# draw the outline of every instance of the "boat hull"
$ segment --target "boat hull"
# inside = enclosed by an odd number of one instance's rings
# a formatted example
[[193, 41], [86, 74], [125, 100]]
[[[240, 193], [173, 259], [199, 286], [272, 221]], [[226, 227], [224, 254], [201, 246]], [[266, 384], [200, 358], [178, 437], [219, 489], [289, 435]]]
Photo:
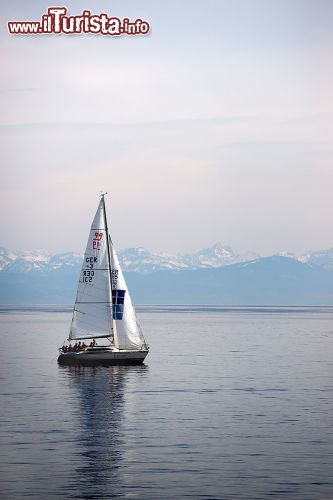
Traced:
[[148, 353], [148, 350], [134, 351], [125, 350], [121, 351], [104, 350], [102, 351], [87, 350], [82, 352], [73, 352], [61, 353], [58, 358], [58, 363], [64, 365], [74, 364], [85, 365], [131, 365], [142, 364]]

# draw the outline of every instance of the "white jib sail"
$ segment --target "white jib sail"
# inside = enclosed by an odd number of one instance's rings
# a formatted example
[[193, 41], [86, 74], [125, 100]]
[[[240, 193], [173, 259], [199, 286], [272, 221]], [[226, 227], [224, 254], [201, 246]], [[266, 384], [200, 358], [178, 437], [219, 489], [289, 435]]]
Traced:
[[114, 329], [114, 342], [116, 347], [120, 349], [136, 350], [145, 349], [146, 347], [146, 343], [137, 320], [135, 312], [122, 271], [121, 270], [114, 246], [110, 238], [111, 270], [112, 307], [113, 311]]
[[92, 223], [82, 266], [77, 292], [69, 338], [70, 340], [99, 337], [113, 336], [113, 330], [111, 300], [110, 275], [108, 257], [108, 236], [106, 231], [106, 227], [104, 213], [104, 201], [102, 197], [95, 216]]

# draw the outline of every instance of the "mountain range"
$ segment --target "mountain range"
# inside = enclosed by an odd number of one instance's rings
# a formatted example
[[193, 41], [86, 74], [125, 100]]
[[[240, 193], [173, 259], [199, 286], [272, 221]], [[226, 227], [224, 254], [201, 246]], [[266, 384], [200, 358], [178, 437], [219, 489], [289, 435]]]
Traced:
[[[253, 261], [262, 258], [254, 252], [248, 252], [240, 254], [235, 253], [230, 246], [217, 243], [212, 246], [190, 254], [176, 254], [152, 252], [141, 247], [124, 249], [118, 252], [118, 256], [122, 269], [126, 272], [133, 272], [145, 274], [166, 270], [191, 270], [217, 268], [238, 263]], [[80, 266], [84, 255], [72, 252], [52, 254], [46, 251], [12, 251], [0, 246], [0, 272], [18, 273], [37, 272], [46, 272]], [[326, 269], [333, 269], [333, 248], [326, 250], [309, 252], [298, 256], [285, 251], [277, 255], [291, 258], [302, 263], [314, 264]]]
[[[218, 244], [191, 254], [175, 254], [151, 252], [143, 248], [128, 248], [118, 252], [119, 260], [129, 285], [134, 301], [143, 304], [230, 304], [329, 305], [333, 304], [333, 249], [311, 252], [297, 256], [287, 252], [269, 257], [262, 257], [252, 252], [236, 254], [231, 247]], [[8, 304], [59, 303], [70, 303], [74, 301], [76, 287], [82, 262], [83, 255], [71, 252], [52, 254], [45, 251], [12, 251], [0, 247], [0, 303]]]
[[[209, 248], [206, 248], [191, 254], [175, 254], [151, 252], [141, 247], [135, 248], [129, 248], [119, 251], [118, 256], [123, 270], [129, 272], [136, 272], [144, 274], [165, 270], [193, 270], [203, 268], [215, 268], [227, 265], [250, 260], [256, 258], [256, 254], [252, 252], [248, 252], [244, 254], [235, 254], [233, 250], [228, 246], [223, 246], [218, 243]], [[69, 267], [74, 267], [81, 264], [83, 255], [71, 252], [56, 254], [51, 254], [45, 251], [39, 251], [29, 252], [11, 251], [0, 246], [0, 272], [21, 273], [35, 271], [44, 272]]]

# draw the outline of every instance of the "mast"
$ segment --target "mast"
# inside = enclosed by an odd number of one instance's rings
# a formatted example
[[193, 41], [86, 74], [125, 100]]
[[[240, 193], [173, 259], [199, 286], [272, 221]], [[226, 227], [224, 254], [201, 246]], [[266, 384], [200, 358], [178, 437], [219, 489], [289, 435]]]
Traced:
[[109, 275], [110, 285], [110, 290], [112, 290], [112, 284], [111, 265], [111, 260], [109, 244], [109, 233], [108, 229], [106, 213], [104, 195], [108, 193], [105, 193], [101, 195], [103, 207], [103, 213], [104, 221], [106, 236], [107, 246], [108, 266]]
[[103, 209], [103, 213], [105, 229], [106, 234], [107, 252], [108, 266], [108, 270], [110, 286], [110, 301], [111, 307], [110, 314], [111, 312], [112, 325], [113, 341], [114, 343], [115, 328], [115, 324], [113, 318], [113, 312], [112, 291], [112, 281], [111, 264], [111, 260], [110, 249], [109, 240], [111, 240], [109, 233], [106, 214], [105, 202], [104, 197], [107, 193], [103, 193], [101, 194]]

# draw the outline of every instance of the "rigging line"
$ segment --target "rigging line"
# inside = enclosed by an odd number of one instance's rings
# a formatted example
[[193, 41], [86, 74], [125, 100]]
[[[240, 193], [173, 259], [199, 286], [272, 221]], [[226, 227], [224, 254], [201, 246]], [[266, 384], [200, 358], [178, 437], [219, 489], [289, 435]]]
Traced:
[[111, 259], [110, 252], [109, 241], [108, 241], [110, 237], [109, 233], [108, 228], [106, 213], [105, 202], [104, 198], [104, 194], [102, 194], [102, 205], [103, 209], [104, 223], [106, 235], [107, 256], [108, 260], [108, 265], [110, 284], [110, 288], [111, 286], [112, 281], [111, 270]]
[[88, 267], [85, 269], [82, 268], [82, 271], [90, 270], [91, 271], [108, 271], [108, 268], [92, 268]]
[[[104, 194], [102, 194], [102, 202], [103, 208], [104, 222], [106, 233], [107, 256], [108, 260], [109, 276], [109, 295], [112, 303], [112, 281], [111, 266], [111, 262], [110, 247], [109, 240], [111, 240], [110, 234], [109, 234], [107, 221], [106, 214], [105, 202], [104, 198]], [[113, 317], [112, 320], [113, 321]], [[113, 326], [113, 322], [112, 323]]]
[[66, 339], [70, 342], [78, 340], [86, 339], [99, 338], [112, 338], [112, 334], [104, 335], [106, 334], [100, 335], [96, 335], [92, 334], [91, 336], [82, 336], [71, 338]]

